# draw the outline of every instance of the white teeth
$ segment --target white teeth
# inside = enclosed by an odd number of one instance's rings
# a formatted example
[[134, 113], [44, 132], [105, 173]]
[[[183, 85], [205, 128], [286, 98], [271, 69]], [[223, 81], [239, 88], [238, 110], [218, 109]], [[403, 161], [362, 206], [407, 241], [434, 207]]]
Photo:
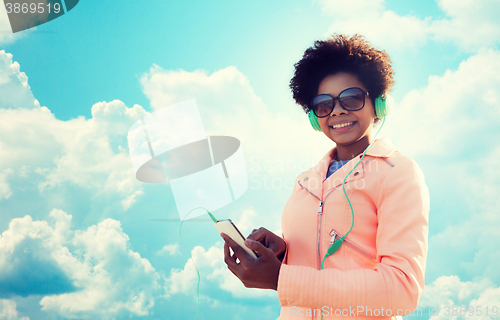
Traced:
[[352, 122], [348, 122], [350, 123], [346, 123], [330, 126], [335, 129], [341, 128], [352, 125], [354, 123]]

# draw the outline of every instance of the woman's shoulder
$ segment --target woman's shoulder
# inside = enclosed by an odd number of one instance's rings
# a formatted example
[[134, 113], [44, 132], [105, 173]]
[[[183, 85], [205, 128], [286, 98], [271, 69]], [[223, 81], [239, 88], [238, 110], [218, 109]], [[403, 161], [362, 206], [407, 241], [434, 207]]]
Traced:
[[396, 150], [395, 152], [391, 154], [388, 158], [388, 160], [392, 162], [394, 166], [399, 166], [404, 168], [411, 169], [415, 170], [420, 168], [417, 162], [410, 156], [406, 154], [399, 150]]
[[376, 147], [371, 151], [366, 152], [374, 159], [369, 159], [379, 164], [375, 167], [379, 177], [382, 179], [383, 183], [394, 184], [398, 185], [408, 183], [422, 183], [425, 185], [424, 175], [418, 163], [410, 156], [406, 154], [396, 147], [388, 137], [380, 138], [374, 145]]
[[411, 157], [406, 154], [394, 145], [389, 137], [384, 137], [377, 140], [377, 143], [373, 146], [377, 148], [372, 152], [368, 151], [367, 153], [374, 156], [378, 157], [387, 162], [393, 167], [397, 167], [411, 169], [419, 169], [417, 162]]
[[390, 164], [391, 168], [387, 172], [384, 181], [387, 184], [395, 185], [406, 184], [410, 183], [411, 184], [415, 183], [425, 185], [425, 178], [423, 172], [417, 162], [413, 158], [398, 150], [396, 151], [386, 158], [382, 160], [384, 160]]

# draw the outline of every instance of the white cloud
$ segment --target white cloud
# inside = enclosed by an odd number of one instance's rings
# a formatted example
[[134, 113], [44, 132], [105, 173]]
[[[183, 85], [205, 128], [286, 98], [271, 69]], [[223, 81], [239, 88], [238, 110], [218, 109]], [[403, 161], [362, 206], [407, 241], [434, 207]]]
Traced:
[[325, 36], [328, 37], [334, 33], [343, 33], [351, 35], [357, 33], [364, 35], [368, 40], [376, 46], [386, 49], [392, 49], [396, 50], [409, 47], [413, 48], [426, 42], [429, 29], [429, 18], [423, 20], [411, 15], [401, 16], [390, 10], [385, 10], [385, 1], [381, 0], [372, 1], [368, 0], [359, 0], [347, 2], [339, 0], [320, 0], [323, 13], [336, 17]]
[[[426, 310], [428, 315], [428, 309], [433, 310], [433, 315], [429, 319], [433, 320], [446, 319], [468, 319], [472, 318], [477, 319], [495, 319], [496, 317], [492, 315], [492, 306], [498, 307], [498, 303], [500, 295], [500, 287], [496, 287], [494, 283], [488, 279], [484, 279], [478, 282], [466, 281], [468, 282], [461, 282], [458, 276], [442, 276], [429, 285], [425, 286], [423, 294], [419, 304], [419, 309]], [[452, 314], [453, 311], [452, 306], [460, 307], [465, 305], [465, 311], [473, 313], [465, 316], [459, 314], [460, 309], [456, 310], [456, 314]], [[489, 316], [485, 311], [486, 306], [489, 310]], [[478, 310], [482, 310], [480, 316]], [[499, 310], [497, 309], [497, 316]]]
[[[277, 293], [270, 290], [251, 289], [246, 288], [236, 276], [231, 273], [224, 262], [223, 242], [217, 242], [216, 245], [211, 247], [207, 250], [200, 246], [196, 246], [191, 252], [191, 258], [186, 263], [183, 269], [171, 269], [169, 277], [167, 281], [168, 291], [169, 294], [195, 294], [198, 279], [196, 268], [198, 269], [200, 274], [201, 279], [200, 283], [211, 283], [223, 290], [231, 293], [233, 297], [240, 299], [244, 299], [248, 298], [255, 299], [270, 297], [276, 297]], [[259, 215], [253, 208], [243, 210], [242, 214], [234, 220], [235, 224], [240, 231], [245, 236], [250, 233], [253, 228], [262, 224], [263, 217]], [[179, 248], [177, 244], [165, 246], [158, 254], [165, 252], [176, 252]], [[193, 260], [197, 267], [193, 266]]]
[[385, 10], [384, 1], [375, 1], [361, 0], [348, 2], [337, 0], [321, 0], [320, 4], [324, 13], [335, 17], [335, 21], [331, 26], [327, 35], [334, 33], [363, 34], [374, 44], [383, 48], [397, 50], [408, 47], [413, 48], [424, 43], [429, 40], [434, 40], [440, 42], [454, 42], [463, 50], [470, 52], [475, 52], [480, 48], [487, 48], [499, 44], [500, 34], [500, 24], [497, 17], [500, 10], [500, 3], [496, 0], [489, 0], [480, 2], [469, 0], [439, 0], [438, 4], [447, 16], [442, 19], [435, 19], [428, 17], [421, 19], [411, 15], [401, 16], [389, 10]]
[[28, 78], [25, 73], [20, 71], [20, 67], [19, 63], [12, 60], [12, 54], [6, 53], [3, 49], [0, 52], [0, 91], [2, 98], [0, 101], [0, 108], [31, 108], [40, 107], [39, 103], [34, 97], [28, 84]]
[[[498, 157], [500, 154], [500, 145], [497, 145], [489, 155], [485, 155], [472, 164], [482, 169], [477, 172], [464, 170], [463, 179], [462, 183], [469, 187], [470, 192], [468, 194], [471, 213], [471, 220], [462, 225], [456, 227], [470, 241], [474, 241], [475, 249], [474, 256], [460, 263], [460, 267], [469, 275], [475, 279], [489, 278], [496, 283], [500, 283], [500, 271], [497, 265], [500, 258], [500, 248], [495, 244], [500, 243], [500, 232], [498, 226], [500, 226], [500, 218], [497, 213], [500, 205], [500, 199], [498, 199], [498, 190], [500, 190], [500, 171], [496, 165]], [[449, 240], [444, 242], [449, 243]]]
[[[3, 129], [0, 135], [0, 152], [4, 155], [0, 160], [0, 168], [12, 168], [19, 174], [9, 174], [9, 180], [17, 177], [42, 176], [43, 178], [39, 185], [41, 191], [60, 185], [67, 182], [87, 188], [95, 188], [100, 192], [117, 193], [125, 197], [123, 204], [126, 209], [141, 195], [140, 184], [136, 181], [127, 148], [125, 134], [120, 137], [115, 133], [117, 129], [103, 120], [99, 119], [99, 115], [89, 120], [79, 118], [66, 121], [61, 121], [55, 118], [48, 109], [43, 107], [29, 110], [25, 109], [0, 109], [0, 125]], [[6, 195], [16, 192], [14, 190], [9, 191], [3, 176], [2, 193]], [[108, 104], [118, 104], [125, 112], [130, 110], [122, 102], [113, 101]], [[112, 142], [121, 141], [120, 145], [113, 150]], [[110, 132], [106, 131], [107, 126], [111, 127]]]
[[[92, 106], [92, 118], [88, 120], [82, 117], [66, 121], [57, 120], [47, 107], [40, 107], [30, 90], [26, 75], [21, 71], [18, 63], [12, 61], [12, 55], [0, 51], [0, 123], [1, 130], [0, 137], [0, 199], [5, 199], [17, 191], [10, 188], [9, 180], [24, 178], [38, 178], [39, 188], [43, 191], [67, 182], [87, 188], [95, 188], [100, 193], [114, 193], [123, 197], [122, 206], [127, 209], [143, 194], [140, 184], [136, 181], [128, 152], [126, 137], [129, 127], [140, 117], [147, 113], [139, 104], [128, 109], [122, 101], [100, 102]], [[9, 175], [6, 170], [14, 170]]]
[[384, 8], [385, 0], [353, 0], [348, 2], [341, 0], [318, 0], [324, 12], [333, 15], [347, 17], [352, 18], [361, 17], [359, 16], [365, 17], [375, 13], [381, 12]]
[[[28, 33], [36, 30], [35, 25], [47, 20], [49, 14], [49, 10], [45, 10], [42, 12], [36, 11], [33, 15], [33, 13], [26, 15], [16, 15], [14, 20], [9, 20], [9, 17], [7, 13], [7, 9], [5, 5], [0, 5], [0, 44], [8, 44], [12, 43], [22, 37], [23, 37]], [[36, 2], [42, 5], [47, 5], [47, 0], [40, 0]], [[25, 30], [29, 31], [21, 31], [14, 34], [12, 32], [13, 28], [18, 29]], [[14, 21], [14, 27], [12, 27], [11, 21]]]
[[[300, 165], [287, 165], [294, 172], [265, 172], [276, 175], [283, 174], [287, 177], [297, 174], [316, 164], [317, 159], [321, 158], [332, 143], [328, 138], [318, 139], [318, 134], [309, 128], [309, 124], [303, 118], [297, 119], [291, 117], [290, 113], [280, 112], [266, 106], [254, 92], [247, 79], [241, 72], [234, 67], [228, 67], [209, 75], [205, 72], [197, 70], [193, 72], [163, 70], [160, 66], [155, 66], [140, 79], [144, 92], [150, 101], [153, 108], [158, 109], [182, 101], [195, 98], [197, 103], [205, 131], [209, 135], [224, 135], [236, 137], [241, 141], [241, 146], [247, 162], [247, 173], [251, 168], [249, 163], [255, 163], [254, 167], [263, 169], [263, 162], [295, 164], [307, 154], [311, 162]], [[301, 147], [297, 148], [297, 141], [309, 141]], [[261, 173], [254, 173], [259, 181], [264, 177]]]
[[[500, 218], [496, 217], [496, 209], [484, 211], [480, 208], [479, 212], [474, 212], [474, 203], [470, 207], [464, 209], [469, 212], [470, 219], [464, 222], [458, 223], [455, 221], [451, 222], [444, 230], [430, 237], [429, 242], [429, 256], [427, 264], [428, 269], [427, 275], [435, 277], [438, 274], [457, 274], [466, 275], [475, 280], [488, 278], [495, 282], [500, 281], [500, 273], [497, 267], [497, 262], [500, 256], [500, 248], [494, 245], [500, 241], [500, 234], [497, 229], [500, 224]], [[474, 202], [482, 202], [487, 203], [491, 200], [479, 197], [474, 194], [470, 194]], [[454, 215], [461, 215], [461, 212], [453, 212]], [[438, 229], [442, 226], [434, 226]]]
[[16, 303], [13, 301], [5, 299], [0, 299], [0, 320], [29, 320], [29, 318], [27, 317], [20, 317], [16, 308]]
[[118, 100], [114, 100], [110, 102], [105, 102], [105, 101], [94, 104], [91, 109], [93, 120], [96, 124], [96, 129], [100, 131], [100, 133], [109, 135], [110, 137], [114, 137], [118, 136], [122, 137], [127, 135], [128, 131], [133, 122], [146, 115], [147, 113], [142, 106], [136, 104], [131, 108], [127, 108], [124, 103]]
[[[108, 103], [102, 102], [92, 106], [93, 119], [87, 120], [81, 118], [67, 121], [54, 120], [50, 123], [45, 123], [44, 127], [50, 130], [52, 135], [56, 136], [62, 151], [59, 157], [53, 159], [56, 167], [51, 169], [46, 175], [47, 181], [41, 185], [42, 189], [47, 186], [55, 186], [67, 181], [82, 186], [129, 194], [131, 198], [123, 205], [128, 206], [134, 198], [141, 194], [135, 190], [139, 185], [134, 176], [129, 154], [125, 151], [127, 147], [125, 137], [129, 127], [135, 120], [136, 115], [146, 112], [140, 106], [136, 105], [132, 108], [128, 108], [120, 101], [115, 100]], [[113, 140], [121, 139], [121, 143], [114, 151], [112, 146]]]
[[74, 290], [71, 280], [58, 263], [56, 257], [62, 254], [61, 249], [55, 241], [57, 237], [52, 237], [54, 230], [44, 221], [33, 221], [29, 215], [24, 217], [12, 220], [9, 226], [9, 229], [4, 232], [0, 238], [0, 290], [3, 296], [10, 296], [15, 295], [26, 296], [32, 294], [46, 294], [57, 293]]
[[161, 256], [166, 254], [171, 255], [176, 255], [180, 254], [180, 249], [178, 244], [177, 243], [175, 244], [165, 245], [162, 249], [157, 252], [156, 255]]
[[124, 210], [127, 210], [137, 201], [138, 197], [139, 197], [145, 194], [143, 190], [141, 189], [139, 190], [137, 190], [131, 194], [128, 195], [125, 199], [121, 201], [122, 207], [123, 205]]
[[[500, 280], [500, 272], [498, 268], [498, 262], [500, 258], [500, 249], [497, 244], [500, 240], [498, 208], [500, 204], [498, 193], [500, 189], [500, 171], [496, 164], [500, 155], [500, 145], [492, 146], [489, 152], [479, 153], [469, 159], [451, 159], [438, 161], [439, 165], [434, 166], [427, 174], [427, 179], [434, 177], [439, 177], [439, 184], [434, 183], [434, 192], [431, 192], [431, 227], [436, 233], [429, 237], [429, 254], [427, 262], [426, 276], [428, 280], [433, 280], [443, 275], [456, 275], [461, 278], [471, 279], [473, 282], [480, 283], [487, 281], [498, 284]], [[484, 288], [480, 290], [484, 295], [489, 289]], [[451, 196], [446, 196], [450, 190], [455, 191]], [[490, 138], [495, 142], [499, 135]], [[496, 295], [500, 292], [497, 288]], [[432, 296], [429, 301], [433, 300]]]
[[254, 229], [263, 222], [262, 219], [263, 217], [259, 216], [259, 214], [252, 208], [248, 209], [244, 209], [239, 217], [235, 222], [235, 224], [242, 234], [246, 237]]
[[[411, 156], [426, 159], [426, 178], [433, 188], [431, 192], [431, 217], [436, 217], [431, 228], [438, 233], [430, 236], [428, 267], [427, 274], [433, 277], [443, 274], [457, 274], [477, 280], [488, 278], [495, 282], [500, 281], [500, 275], [496, 263], [500, 257], [500, 250], [491, 244], [500, 241], [500, 236], [497, 230], [500, 221], [496, 213], [500, 204], [498, 197], [500, 174], [496, 164], [500, 151], [500, 131], [498, 125], [500, 119], [498, 86], [500, 86], [500, 52], [492, 50], [481, 50], [479, 53], [462, 62], [456, 71], [449, 70], [442, 76], [430, 76], [428, 85], [424, 88], [409, 92], [403, 99], [400, 105], [394, 107], [384, 129], [401, 151]], [[432, 211], [448, 206], [452, 209], [442, 211]], [[461, 204], [454, 207], [455, 201]]]
[[85, 231], [76, 231], [71, 244], [76, 245], [75, 260], [69, 259], [65, 261], [72, 271], [75, 283], [79, 287], [83, 287], [83, 290], [54, 296], [46, 296], [40, 302], [44, 311], [53, 312], [66, 317], [74, 317], [93, 318], [98, 317], [111, 318], [123, 313], [130, 313], [141, 316], [147, 315], [154, 305], [154, 298], [161, 289], [158, 282], [159, 276], [146, 258], [141, 258], [139, 254], [129, 249], [128, 237], [121, 229], [119, 222], [111, 219], [107, 219], [95, 226], [90, 227]]
[[46, 221], [35, 221], [29, 216], [12, 220], [8, 228], [0, 238], [0, 281], [3, 295], [18, 295], [25, 296], [33, 294], [45, 295], [40, 302], [43, 311], [67, 318], [104, 319], [114, 318], [121, 315], [128, 314], [143, 316], [148, 314], [154, 305], [154, 299], [163, 293], [160, 276], [146, 259], [130, 249], [129, 238], [122, 230], [119, 221], [108, 219], [83, 231], [78, 230], [74, 231], [70, 228], [71, 216], [60, 210], [55, 209], [49, 214], [53, 221], [53, 227]]
[[[472, 300], [470, 303], [471, 306], [475, 306], [476, 314], [478, 309], [481, 309], [482, 313], [481, 319], [497, 319], [500, 312], [498, 304], [500, 300], [500, 287], [491, 287], [485, 289], [478, 298]], [[488, 305], [488, 314], [485, 309]]]
[[463, 49], [469, 51], [474, 51], [481, 47], [488, 47], [499, 43], [500, 35], [500, 24], [498, 18], [498, 12], [500, 12], [500, 2], [496, 0], [473, 1], [471, 0], [437, 0], [439, 6], [449, 17], [445, 19], [439, 20], [433, 22], [432, 27], [434, 35], [439, 42], [455, 41]]
[[[244, 287], [240, 280], [229, 271], [223, 260], [223, 244], [219, 241], [215, 246], [211, 247], [206, 251], [200, 246], [196, 246], [191, 252], [191, 256], [200, 274], [201, 282], [210, 282], [218, 285], [220, 289], [229, 292], [236, 298], [242, 299], [249, 298], [253, 299], [257, 298], [276, 297], [277, 293], [270, 290], [250, 289]], [[190, 258], [186, 263], [183, 270], [172, 269], [167, 282], [169, 294], [177, 294], [182, 293], [191, 295], [195, 295], [198, 278], [195, 267]]]
[[398, 147], [412, 154], [446, 158], [448, 163], [458, 156], [470, 158], [479, 152], [483, 155], [488, 154], [495, 142], [495, 137], [500, 137], [498, 126], [500, 119], [500, 112], [497, 106], [500, 102], [500, 95], [497, 90], [500, 85], [500, 52], [492, 50], [484, 50], [462, 62], [457, 70], [453, 71], [449, 70], [442, 76], [430, 76], [427, 87], [409, 92], [403, 99], [400, 105], [394, 107], [385, 128], [391, 137], [396, 137]]
[[8, 175], [13, 173], [13, 169], [4, 169], [3, 172], [0, 172], [0, 200], [3, 199], [7, 199], [12, 195], [12, 191], [10, 187], [10, 185], [7, 180]]
[[263, 227], [273, 232], [277, 235], [281, 237], [282, 236], [281, 223], [274, 215], [270, 215], [266, 213], [259, 213], [252, 207], [245, 209], [237, 213], [237, 215], [233, 221], [236, 226], [243, 236], [247, 237], [251, 233], [253, 229], [258, 229], [259, 227]]
[[364, 35], [371, 43], [380, 48], [397, 50], [401, 48], [414, 48], [426, 42], [429, 30], [429, 19], [422, 20], [412, 15], [401, 16], [389, 10], [381, 12], [371, 12], [363, 19], [363, 15], [345, 19], [343, 18], [336, 19], [327, 32], [327, 37], [334, 33], [345, 33], [351, 35], [357, 33]]
[[[0, 44], [6, 44], [14, 42], [20, 36], [17, 34], [12, 34], [12, 30], [8, 17], [6, 9], [4, 5], [0, 6]], [[0, 78], [0, 82], [1, 84], [1, 80]]]

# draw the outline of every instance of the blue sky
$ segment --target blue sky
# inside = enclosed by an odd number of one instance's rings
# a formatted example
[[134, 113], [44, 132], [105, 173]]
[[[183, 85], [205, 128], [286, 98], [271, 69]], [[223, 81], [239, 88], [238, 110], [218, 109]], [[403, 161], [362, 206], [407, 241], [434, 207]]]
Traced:
[[294, 104], [288, 88], [294, 65], [313, 42], [336, 32], [364, 34], [369, 41], [390, 54], [396, 74], [392, 95], [394, 107], [380, 135], [388, 135], [398, 148], [415, 159], [424, 172], [431, 195], [429, 254], [426, 273], [426, 286], [419, 307], [424, 309], [456, 305], [500, 307], [500, 273], [496, 265], [500, 258], [497, 208], [500, 172], [497, 168], [500, 110], [500, 49], [499, 1], [491, 0], [474, 3], [465, 0], [413, 1], [318, 1], [255, 1], [251, 3], [223, 1], [137, 2], [124, 3], [81, 1], [72, 11], [53, 21], [21, 33], [9, 34], [5, 12], [0, 12], [0, 268], [0, 319], [194, 319], [196, 312], [196, 272], [188, 257], [193, 257], [201, 273], [199, 319], [253, 319], [257, 313], [264, 319], [276, 319], [280, 311], [276, 293], [245, 289], [224, 266], [221, 239], [209, 221], [185, 222], [181, 231], [187, 250], [180, 243], [178, 215], [170, 186], [145, 184], [135, 180], [127, 144], [127, 131], [138, 118], [173, 103], [195, 98], [205, 130], [210, 135], [228, 135], [240, 139], [250, 183], [244, 196], [214, 213], [219, 218], [232, 218], [245, 235], [259, 225], [280, 233], [280, 216], [295, 176], [316, 163], [333, 145], [330, 140], [313, 131], [300, 107]]

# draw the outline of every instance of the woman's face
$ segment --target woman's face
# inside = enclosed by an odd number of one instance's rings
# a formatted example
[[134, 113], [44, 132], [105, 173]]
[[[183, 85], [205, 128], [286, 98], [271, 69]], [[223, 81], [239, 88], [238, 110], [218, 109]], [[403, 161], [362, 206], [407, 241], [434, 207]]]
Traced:
[[[365, 150], [372, 140], [372, 133], [374, 122], [376, 118], [373, 104], [369, 96], [365, 96], [365, 105], [361, 110], [355, 111], [348, 111], [342, 108], [337, 98], [335, 102], [334, 108], [330, 115], [323, 118], [318, 118], [319, 123], [324, 134], [337, 144], [337, 160], [344, 160], [351, 159]], [[322, 80], [318, 88], [318, 94], [329, 94], [336, 98], [343, 90], [353, 87], [359, 87], [366, 91], [366, 87], [358, 79], [356, 75], [349, 73], [340, 72], [333, 75], [329, 75]], [[338, 127], [339, 125], [344, 127]]]

